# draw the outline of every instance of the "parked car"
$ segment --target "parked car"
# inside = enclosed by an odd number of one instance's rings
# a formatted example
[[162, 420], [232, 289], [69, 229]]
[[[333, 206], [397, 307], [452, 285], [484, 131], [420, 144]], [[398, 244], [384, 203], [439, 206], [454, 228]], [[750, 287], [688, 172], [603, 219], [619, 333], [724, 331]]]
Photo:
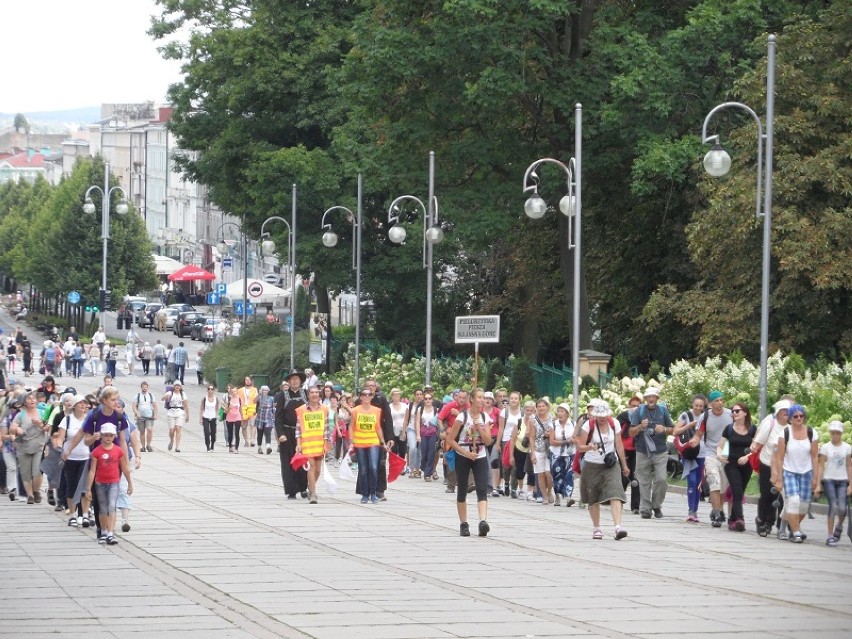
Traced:
[[174, 329], [173, 328], [176, 320], [179, 314], [178, 309], [174, 308], [165, 308], [166, 318], [166, 322], [165, 326], [166, 330]]
[[191, 340], [200, 340], [204, 342], [214, 342], [215, 330], [217, 320], [207, 317], [202, 321], [197, 321], [192, 325], [190, 334]]
[[196, 311], [196, 308], [190, 304], [184, 303], [180, 303], [176, 304], [171, 304], [166, 308], [171, 308], [176, 309], [180, 312]]
[[180, 338], [190, 335], [191, 328], [196, 320], [202, 320], [206, 317], [204, 313], [196, 311], [186, 311], [178, 314], [177, 318], [173, 324], [173, 333]]
[[158, 302], [152, 302], [147, 304], [136, 312], [136, 322], [141, 328], [146, 326], [153, 327], [154, 325], [154, 318], [156, 313], [163, 305]]

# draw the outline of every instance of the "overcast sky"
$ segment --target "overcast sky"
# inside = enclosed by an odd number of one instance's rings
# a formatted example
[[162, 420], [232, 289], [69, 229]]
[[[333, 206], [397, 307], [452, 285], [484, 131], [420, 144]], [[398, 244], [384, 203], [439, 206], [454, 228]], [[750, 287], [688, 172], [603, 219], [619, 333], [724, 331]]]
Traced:
[[154, 0], [1, 0], [0, 5], [0, 26], [5, 61], [0, 76], [0, 112], [12, 113], [54, 110], [151, 100], [162, 104], [168, 85], [179, 79], [179, 64], [161, 58], [152, 39], [146, 34], [151, 15], [158, 14]]

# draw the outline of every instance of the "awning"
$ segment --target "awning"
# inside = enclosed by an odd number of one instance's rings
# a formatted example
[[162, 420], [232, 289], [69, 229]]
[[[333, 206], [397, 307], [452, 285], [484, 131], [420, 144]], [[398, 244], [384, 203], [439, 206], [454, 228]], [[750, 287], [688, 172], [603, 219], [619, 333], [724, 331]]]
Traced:
[[156, 273], [158, 275], [171, 275], [185, 266], [182, 263], [166, 256], [152, 254], [152, 257], [155, 263]]
[[208, 281], [212, 281], [216, 279], [215, 275], [195, 265], [187, 265], [174, 272], [168, 276], [169, 280], [177, 282], [199, 281], [203, 280]]

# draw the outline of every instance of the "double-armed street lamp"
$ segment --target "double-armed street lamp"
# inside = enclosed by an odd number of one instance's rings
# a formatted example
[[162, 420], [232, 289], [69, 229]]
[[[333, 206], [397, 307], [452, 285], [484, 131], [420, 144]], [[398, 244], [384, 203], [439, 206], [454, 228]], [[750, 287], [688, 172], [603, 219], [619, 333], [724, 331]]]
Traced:
[[416, 203], [422, 211], [424, 216], [423, 235], [423, 267], [427, 270], [426, 329], [426, 360], [425, 385], [431, 384], [431, 371], [432, 357], [431, 353], [433, 278], [433, 245], [440, 243], [443, 239], [444, 234], [438, 220], [438, 202], [434, 192], [435, 170], [435, 153], [431, 150], [429, 159], [428, 206], [415, 196], [409, 195], [402, 195], [393, 200], [388, 211], [388, 223], [392, 224], [388, 234], [390, 241], [399, 244], [405, 241], [406, 231], [400, 223], [400, 212], [398, 204], [404, 201], [410, 201]]
[[247, 325], [247, 315], [248, 311], [247, 304], [248, 255], [247, 246], [247, 237], [243, 228], [232, 222], [223, 222], [217, 230], [217, 236], [220, 238], [217, 247], [218, 251], [222, 255], [228, 254], [230, 246], [224, 239], [223, 229], [227, 226], [234, 227], [239, 233], [241, 237], [242, 249], [243, 271], [243, 295], [242, 318], [243, 327]]
[[538, 192], [539, 175], [535, 172], [541, 165], [552, 164], [562, 168], [566, 176], [566, 193], [559, 202], [559, 209], [568, 219], [567, 248], [573, 251], [573, 307], [572, 330], [572, 364], [573, 418], [576, 424], [578, 417], [579, 384], [580, 316], [581, 294], [581, 234], [582, 202], [581, 198], [582, 184], [582, 105], [578, 102], [575, 106], [575, 156], [569, 160], [567, 164], [555, 159], [543, 158], [532, 163], [526, 170], [523, 182], [523, 193], [533, 192], [524, 204], [525, 214], [532, 219], [542, 219], [547, 211], [548, 205]]
[[355, 353], [353, 386], [355, 390], [359, 390], [360, 360], [360, 321], [361, 299], [361, 246], [362, 214], [362, 176], [360, 172], [357, 177], [357, 201], [356, 214], [348, 208], [343, 206], [333, 206], [325, 211], [321, 221], [322, 241], [325, 246], [331, 248], [338, 244], [338, 236], [332, 229], [332, 223], [326, 223], [326, 217], [333, 211], [342, 211], [347, 215], [347, 219], [351, 221], [353, 234], [352, 241], [352, 267], [355, 271], [355, 293], [356, 297], [355, 320]]
[[295, 368], [295, 333], [296, 329], [295, 322], [296, 292], [296, 216], [297, 186], [292, 184], [292, 198], [291, 223], [279, 216], [270, 216], [262, 223], [260, 236], [261, 242], [261, 254], [267, 256], [275, 255], [277, 249], [276, 244], [270, 237], [270, 233], [265, 231], [266, 224], [273, 221], [282, 222], [288, 229], [288, 265], [290, 280], [290, 369]]
[[121, 186], [109, 187], [109, 179], [110, 173], [109, 164], [105, 162], [103, 188], [93, 185], [86, 190], [83, 211], [87, 214], [95, 214], [96, 208], [91, 196], [92, 192], [100, 192], [102, 199], [101, 211], [102, 215], [102, 268], [101, 291], [99, 296], [100, 314], [99, 320], [101, 325], [105, 327], [105, 306], [107, 286], [107, 269], [110, 213], [110, 202], [114, 192], [120, 193], [121, 197], [115, 209], [118, 214], [122, 215], [128, 212], [127, 195]]
[[[774, 96], [776, 41], [775, 35], [769, 35], [767, 48], [766, 128], [764, 134], [763, 125], [759, 117], [751, 107], [739, 102], [725, 102], [714, 107], [705, 117], [702, 129], [702, 142], [706, 144], [713, 143], [713, 147], [705, 156], [703, 162], [706, 172], [715, 177], [721, 177], [728, 173], [731, 165], [731, 158], [720, 144], [718, 135], [707, 135], [708, 124], [714, 115], [722, 110], [733, 109], [744, 111], [752, 117], [757, 125], [757, 169], [756, 218], [763, 218], [760, 361], [759, 398], [759, 416], [762, 421], [766, 413], [767, 397], [770, 266], [771, 252], [772, 182], [774, 126]], [[761, 211], [761, 184], [763, 188], [763, 207]]]

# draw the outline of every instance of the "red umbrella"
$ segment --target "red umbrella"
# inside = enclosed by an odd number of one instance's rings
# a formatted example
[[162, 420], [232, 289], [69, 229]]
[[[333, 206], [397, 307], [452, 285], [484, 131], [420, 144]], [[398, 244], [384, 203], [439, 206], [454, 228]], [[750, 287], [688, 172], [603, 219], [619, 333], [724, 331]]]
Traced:
[[177, 282], [200, 281], [200, 280], [211, 281], [216, 279], [215, 275], [199, 267], [192, 265], [187, 265], [168, 276], [169, 280]]
[[405, 462], [404, 458], [394, 453], [390, 452], [388, 455], [388, 483], [395, 481], [401, 474], [405, 466]]

